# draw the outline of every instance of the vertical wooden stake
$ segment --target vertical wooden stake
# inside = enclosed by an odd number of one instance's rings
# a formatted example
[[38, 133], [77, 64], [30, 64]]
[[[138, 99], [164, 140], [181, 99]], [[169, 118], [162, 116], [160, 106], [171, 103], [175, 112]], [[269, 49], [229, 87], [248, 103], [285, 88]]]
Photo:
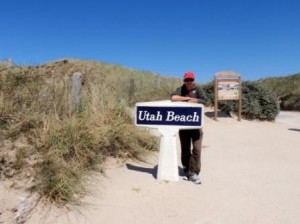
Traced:
[[72, 77], [72, 103], [73, 109], [77, 110], [80, 103], [80, 94], [82, 83], [82, 74], [79, 72], [75, 72]]
[[241, 121], [241, 117], [242, 105], [242, 85], [241, 78], [239, 78], [239, 101], [238, 116], [238, 121]]
[[218, 106], [218, 81], [219, 80], [215, 79], [214, 88], [214, 93], [215, 91], [214, 98], [214, 120], [218, 121], [217, 120]]

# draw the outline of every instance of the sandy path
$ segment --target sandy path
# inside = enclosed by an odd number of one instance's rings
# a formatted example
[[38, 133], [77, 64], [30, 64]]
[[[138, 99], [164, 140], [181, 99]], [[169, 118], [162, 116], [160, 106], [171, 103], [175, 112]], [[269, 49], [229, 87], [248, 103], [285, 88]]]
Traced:
[[284, 123], [292, 125], [294, 124], [296, 125], [297, 123], [299, 128], [300, 120], [300, 112], [292, 111], [281, 111], [277, 116], [275, 121], [278, 123]]
[[109, 161], [110, 165], [106, 172], [107, 178], [97, 174], [91, 183], [91, 194], [84, 199], [86, 206], [75, 212], [58, 212], [53, 208], [51, 216], [47, 216], [47, 210], [38, 207], [27, 224], [46, 223], [64, 224], [69, 223], [86, 223], [90, 224], [107, 223], [113, 224], [126, 223], [142, 223], [179, 224], [183, 223], [196, 224], [239, 224], [243, 223], [270, 224], [300, 224], [300, 122], [267, 122], [245, 121], [239, 122], [231, 118], [221, 118], [216, 122], [205, 116], [204, 137], [202, 159], [201, 185], [196, 185], [187, 181], [171, 182], [159, 181], [155, 178], [157, 161], [157, 154], [150, 158], [148, 163], [141, 163], [130, 161], [120, 166], [114, 161]]

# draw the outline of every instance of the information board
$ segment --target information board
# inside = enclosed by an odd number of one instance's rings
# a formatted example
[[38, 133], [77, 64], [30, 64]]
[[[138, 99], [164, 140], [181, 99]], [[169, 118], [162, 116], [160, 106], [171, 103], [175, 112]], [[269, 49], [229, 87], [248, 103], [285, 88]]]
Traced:
[[214, 119], [217, 120], [218, 102], [218, 101], [223, 100], [234, 100], [238, 101], [238, 119], [240, 122], [241, 116], [241, 77], [239, 73], [232, 71], [222, 71], [224, 72], [219, 72], [215, 74], [215, 89], [214, 94], [215, 92], [215, 97], [214, 102], [215, 100], [215, 106]]

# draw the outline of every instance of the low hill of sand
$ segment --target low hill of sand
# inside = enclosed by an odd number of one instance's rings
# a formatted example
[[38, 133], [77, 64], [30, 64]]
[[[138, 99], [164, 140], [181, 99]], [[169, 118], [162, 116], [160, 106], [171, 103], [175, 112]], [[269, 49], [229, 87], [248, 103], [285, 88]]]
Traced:
[[[131, 161], [121, 162], [112, 159], [107, 162], [106, 175], [94, 174], [86, 183], [91, 193], [84, 198], [81, 206], [58, 209], [40, 204], [35, 208], [26, 223], [31, 224], [41, 223], [48, 224], [84, 223], [89, 224], [108, 223], [112, 224], [127, 223], [142, 223], [149, 224], [156, 223], [167, 224], [171, 223], [176, 224], [186, 223], [195, 224], [254, 224], [280, 224], [284, 223], [295, 224], [300, 223], [300, 215], [298, 211], [300, 204], [300, 113], [294, 112], [281, 112], [275, 122], [263, 122], [243, 120], [239, 122], [231, 117], [221, 116], [215, 122], [211, 117], [212, 112], [208, 111], [205, 116], [202, 158], [201, 185], [196, 185], [188, 181], [183, 180], [182, 175], [179, 182], [160, 181], [156, 179], [158, 156], [156, 152], [144, 162]], [[0, 200], [0, 205], [11, 204], [5, 196], [12, 197], [4, 188], [0, 188], [1, 196], [5, 194], [4, 199]], [[180, 159], [180, 152], [178, 147], [179, 172], [181, 166]], [[10, 206], [0, 210], [3, 214]]]

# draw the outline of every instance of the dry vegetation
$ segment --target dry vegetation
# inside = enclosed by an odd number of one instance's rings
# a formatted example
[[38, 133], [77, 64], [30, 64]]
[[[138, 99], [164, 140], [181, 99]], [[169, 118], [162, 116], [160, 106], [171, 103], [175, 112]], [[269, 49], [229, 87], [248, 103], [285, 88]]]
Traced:
[[281, 110], [291, 110], [300, 111], [300, 73], [295, 74], [282, 77], [270, 77], [258, 80], [259, 84], [260, 83], [267, 88], [273, 91], [277, 95], [280, 100], [280, 106]]
[[[82, 180], [91, 171], [104, 169], [101, 165], [106, 157], [130, 158], [143, 159], [149, 150], [157, 150], [157, 139], [147, 132], [136, 128], [126, 111], [127, 107], [138, 101], [167, 99], [172, 89], [179, 85], [180, 80], [173, 78], [165, 78], [149, 72], [140, 72], [124, 68], [120, 66], [88, 61], [67, 60], [66, 59], [38, 66], [10, 66], [0, 62], [0, 179], [5, 180], [10, 179], [15, 187], [19, 184], [15, 180], [22, 180], [18, 187], [22, 186], [59, 205], [71, 202], [76, 202], [84, 192]], [[71, 78], [74, 72], [79, 72], [83, 74], [84, 80], [79, 107], [75, 111], [72, 104], [71, 87]]]

